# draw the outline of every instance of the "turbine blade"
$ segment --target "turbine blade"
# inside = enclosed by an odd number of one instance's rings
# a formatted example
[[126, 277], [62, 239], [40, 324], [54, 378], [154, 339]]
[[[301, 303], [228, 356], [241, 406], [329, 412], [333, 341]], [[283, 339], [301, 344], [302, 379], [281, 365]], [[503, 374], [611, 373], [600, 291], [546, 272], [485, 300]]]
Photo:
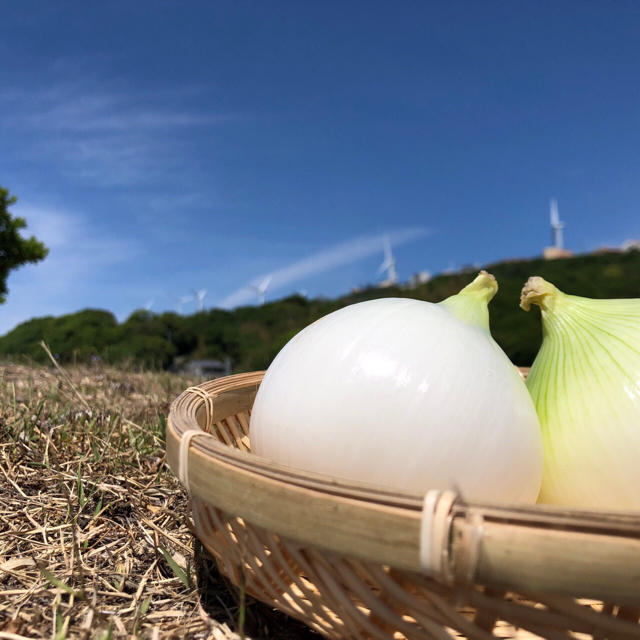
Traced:
[[271, 282], [272, 278], [272, 277], [271, 273], [270, 275], [266, 276], [260, 285], [259, 288], [262, 292], [266, 291], [266, 290]]
[[392, 264], [391, 261], [387, 260], [385, 260], [380, 266], [378, 269], [378, 273], [381, 273], [387, 270], [391, 265]]

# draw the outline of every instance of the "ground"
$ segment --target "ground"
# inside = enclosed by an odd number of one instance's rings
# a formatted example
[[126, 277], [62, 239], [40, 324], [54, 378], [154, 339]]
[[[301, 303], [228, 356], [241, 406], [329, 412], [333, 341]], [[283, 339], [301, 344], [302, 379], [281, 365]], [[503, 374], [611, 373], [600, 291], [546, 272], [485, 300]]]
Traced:
[[181, 391], [200, 380], [159, 372], [124, 371], [101, 366], [61, 368], [0, 363], [0, 639], [17, 640], [24, 638], [161, 638], [242, 638], [318, 638], [303, 625], [255, 601], [241, 599], [236, 589], [225, 581], [189, 529], [190, 517], [186, 493], [165, 463], [164, 431], [170, 403]]

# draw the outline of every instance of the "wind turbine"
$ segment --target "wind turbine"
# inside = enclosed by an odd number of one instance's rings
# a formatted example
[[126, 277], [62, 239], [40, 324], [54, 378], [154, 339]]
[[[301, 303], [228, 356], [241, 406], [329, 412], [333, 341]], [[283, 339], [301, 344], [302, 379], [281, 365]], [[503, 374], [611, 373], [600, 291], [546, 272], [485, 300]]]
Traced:
[[552, 231], [553, 245], [554, 247], [559, 249], [563, 248], [563, 233], [564, 223], [559, 220], [558, 207], [557, 201], [555, 199], [551, 199], [550, 204], [550, 222]]
[[266, 292], [270, 283], [272, 279], [272, 274], [268, 274], [259, 284], [249, 284], [248, 286], [255, 291], [259, 299], [261, 306], [265, 303]]
[[152, 299], [148, 301], [144, 306], [145, 311], [150, 311], [154, 303], [154, 299]]
[[392, 285], [397, 283], [398, 279], [396, 268], [396, 263], [392, 253], [391, 244], [387, 235], [384, 239], [384, 260], [378, 270], [378, 274], [387, 271], [388, 277], [381, 285], [386, 286]]
[[194, 298], [197, 304], [198, 312], [202, 312], [204, 307], [203, 306], [203, 300], [206, 295], [207, 291], [205, 288], [200, 290], [193, 290]]
[[177, 298], [177, 305], [176, 307], [178, 314], [182, 314], [182, 308], [183, 304], [193, 301], [193, 297], [189, 295], [185, 295]]

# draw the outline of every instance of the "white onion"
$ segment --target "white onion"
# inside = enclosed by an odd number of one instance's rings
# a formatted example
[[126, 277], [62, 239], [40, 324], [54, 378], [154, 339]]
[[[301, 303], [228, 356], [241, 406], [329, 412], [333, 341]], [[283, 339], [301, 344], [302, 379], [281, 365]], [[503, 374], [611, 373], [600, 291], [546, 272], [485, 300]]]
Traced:
[[533, 404], [522, 379], [488, 331], [487, 304], [498, 288], [493, 277], [483, 273], [459, 294], [439, 304], [409, 299], [386, 298], [355, 304], [329, 314], [301, 331], [282, 349], [266, 373], [255, 400], [250, 426], [252, 449], [257, 454], [292, 467], [421, 494], [430, 489], [457, 488], [467, 500], [499, 502], [535, 502], [542, 477], [542, 446], [539, 425]]

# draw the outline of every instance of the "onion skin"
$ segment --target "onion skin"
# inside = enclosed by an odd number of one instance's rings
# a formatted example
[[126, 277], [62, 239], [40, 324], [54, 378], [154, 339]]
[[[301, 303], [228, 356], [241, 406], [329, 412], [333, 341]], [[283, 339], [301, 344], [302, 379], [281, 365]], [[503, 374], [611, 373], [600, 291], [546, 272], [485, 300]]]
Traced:
[[542, 473], [542, 443], [536, 412], [521, 377], [488, 332], [487, 304], [497, 288], [492, 277], [482, 273], [468, 288], [442, 305], [407, 299], [386, 298], [352, 305], [325, 316], [296, 335], [280, 352], [265, 375], [254, 404], [250, 427], [253, 452], [279, 463], [340, 478], [355, 480], [416, 494], [432, 489], [457, 488], [466, 500], [508, 503], [532, 503], [537, 499]]
[[541, 308], [543, 341], [526, 381], [538, 413], [543, 435], [545, 462], [540, 502], [580, 508], [640, 511], [640, 299], [599, 300], [567, 295], [540, 277], [529, 278], [522, 291], [521, 307], [527, 311], [533, 303]]

